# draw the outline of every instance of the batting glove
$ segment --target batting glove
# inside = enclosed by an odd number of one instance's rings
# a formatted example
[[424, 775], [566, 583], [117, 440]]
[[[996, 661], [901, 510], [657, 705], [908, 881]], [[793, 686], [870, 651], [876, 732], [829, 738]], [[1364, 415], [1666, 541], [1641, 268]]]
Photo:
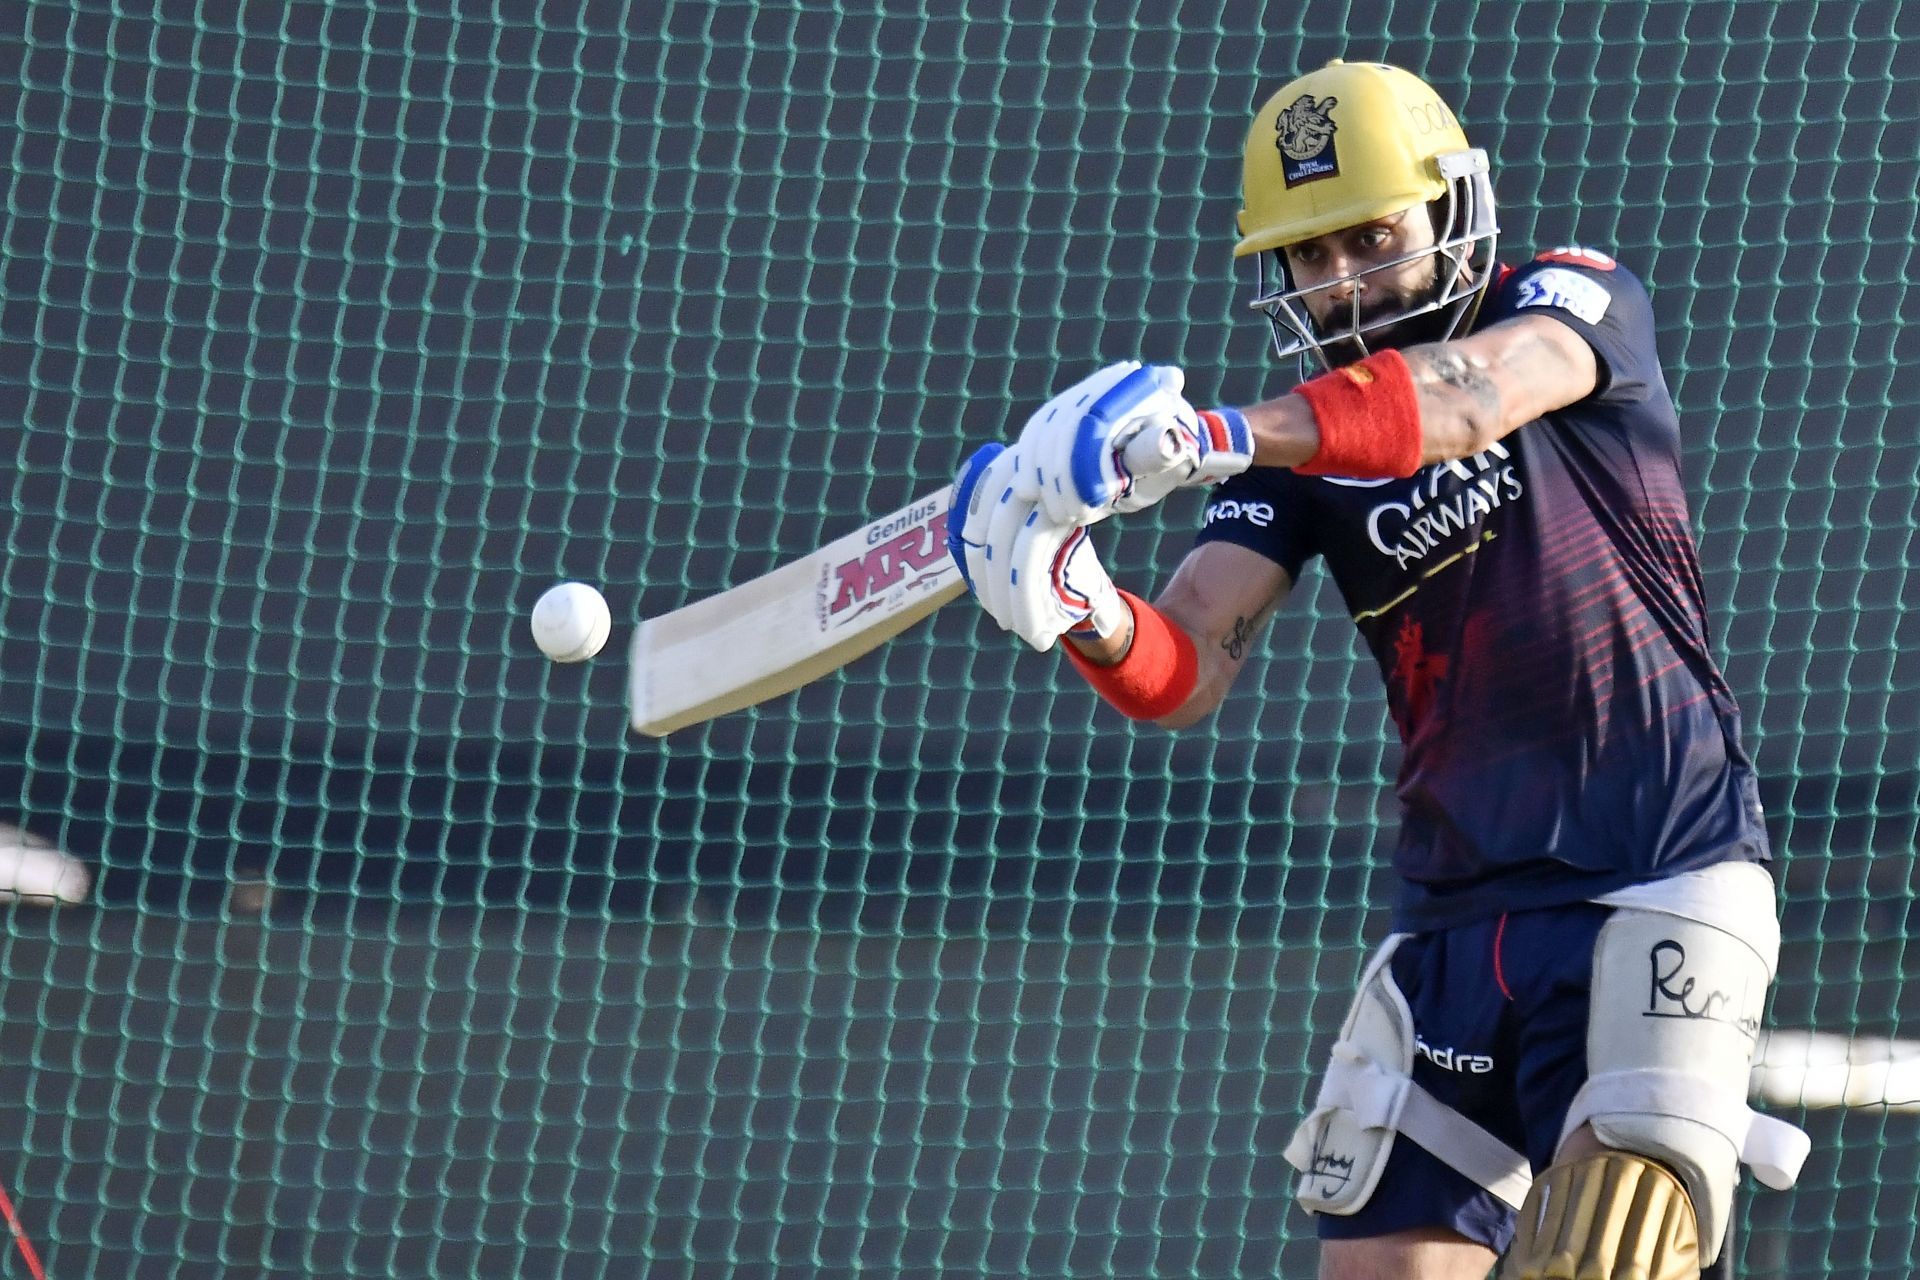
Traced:
[[1036, 650], [1048, 651], [1063, 632], [1078, 631], [1104, 635], [1125, 623], [1127, 609], [1086, 537], [1086, 526], [1062, 526], [1050, 521], [1034, 499], [1022, 497], [1015, 482], [1021, 466], [1021, 448], [991, 443], [975, 451], [957, 473], [948, 522], [948, 550], [981, 608], [1004, 630], [1012, 630]]
[[[1004, 630], [1011, 628], [1011, 544], [1019, 523], [1033, 510], [1033, 502], [1017, 500], [1012, 482], [1020, 453], [996, 442], [981, 446], [966, 460], [956, 477], [947, 525], [948, 550], [968, 587], [985, 612]], [[1000, 534], [996, 549], [996, 527]]]
[[1129, 610], [1097, 556], [1087, 526], [1058, 526], [1036, 511], [1019, 532], [1012, 548], [1014, 588], [1011, 594], [1012, 630], [1038, 652], [1050, 650], [1062, 634], [1078, 634], [1090, 637], [1111, 635], [1129, 620]]
[[1084, 525], [1107, 514], [1141, 510], [1158, 502], [1178, 486], [1216, 482], [1246, 469], [1252, 461], [1252, 443], [1245, 419], [1232, 410], [1202, 416], [1181, 396], [1185, 377], [1179, 368], [1126, 361], [1106, 367], [1046, 403], [1030, 417], [1018, 441], [1027, 465], [1016, 474], [1017, 495], [1037, 501], [1056, 525]]

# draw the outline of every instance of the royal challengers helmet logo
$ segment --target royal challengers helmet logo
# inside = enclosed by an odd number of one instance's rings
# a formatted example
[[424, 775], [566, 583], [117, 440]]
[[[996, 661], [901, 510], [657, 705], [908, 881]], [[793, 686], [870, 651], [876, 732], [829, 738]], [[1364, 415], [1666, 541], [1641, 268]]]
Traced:
[[1337, 175], [1338, 167], [1334, 137], [1337, 127], [1330, 113], [1339, 100], [1333, 95], [1317, 100], [1309, 93], [1302, 95], [1277, 115], [1276, 122], [1276, 145], [1282, 157], [1282, 170], [1285, 186], [1289, 188], [1305, 182]]

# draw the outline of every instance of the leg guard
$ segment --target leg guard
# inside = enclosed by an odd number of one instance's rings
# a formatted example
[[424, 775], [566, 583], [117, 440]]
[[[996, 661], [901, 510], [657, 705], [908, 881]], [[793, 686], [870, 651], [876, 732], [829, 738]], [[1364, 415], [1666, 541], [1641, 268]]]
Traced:
[[1719, 889], [1729, 896], [1720, 919], [1745, 921], [1741, 934], [1664, 912], [1621, 907], [1607, 922], [1596, 941], [1588, 1039], [1589, 1078], [1572, 1103], [1561, 1137], [1586, 1123], [1606, 1146], [1656, 1159], [1678, 1174], [1697, 1216], [1701, 1263], [1714, 1262], [1727, 1231], [1738, 1166], [1744, 1160], [1769, 1187], [1790, 1187], [1810, 1146], [1805, 1134], [1789, 1124], [1752, 1112], [1745, 1101], [1761, 1012], [1777, 959], [1778, 935], [1770, 880], [1759, 868], [1729, 867]]
[[1516, 1222], [1516, 1233], [1499, 1270], [1499, 1280], [1700, 1280], [1701, 1264], [1696, 1216], [1686, 1190], [1670, 1170], [1641, 1156], [1613, 1150], [1551, 1165], [1536, 1181]]
[[1309, 1212], [1350, 1215], [1364, 1207], [1383, 1173], [1397, 1135], [1404, 1134], [1451, 1167], [1513, 1207], [1519, 1206], [1532, 1179], [1527, 1159], [1455, 1109], [1439, 1101], [1411, 1079], [1416, 1039], [1412, 1013], [1388, 966], [1401, 936], [1388, 939], [1368, 964], [1321, 1085], [1316, 1105], [1293, 1135], [1284, 1155], [1300, 1174], [1295, 1195]]

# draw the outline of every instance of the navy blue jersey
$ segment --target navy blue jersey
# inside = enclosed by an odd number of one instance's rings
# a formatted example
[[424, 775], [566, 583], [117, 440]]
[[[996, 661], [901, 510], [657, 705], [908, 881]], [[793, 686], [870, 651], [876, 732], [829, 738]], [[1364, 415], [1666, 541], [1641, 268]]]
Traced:
[[1404, 886], [1394, 926], [1414, 930], [1443, 927], [1516, 909], [1568, 903], [1730, 859], [1767, 860], [1754, 768], [1741, 745], [1738, 708], [1710, 652], [1702, 586], [1681, 479], [1679, 422], [1657, 358], [1652, 310], [1642, 283], [1602, 254], [1560, 249], [1499, 276], [1482, 306], [1477, 328], [1536, 310], [1570, 326], [1592, 345], [1600, 375], [1591, 396], [1524, 426], [1478, 456], [1432, 466], [1405, 480], [1373, 481], [1303, 476], [1289, 469], [1257, 468], [1218, 486], [1198, 541], [1229, 541], [1268, 556], [1297, 578], [1309, 559], [1322, 557], [1385, 679], [1390, 712], [1406, 747], [1396, 789], [1404, 807], [1395, 864]]

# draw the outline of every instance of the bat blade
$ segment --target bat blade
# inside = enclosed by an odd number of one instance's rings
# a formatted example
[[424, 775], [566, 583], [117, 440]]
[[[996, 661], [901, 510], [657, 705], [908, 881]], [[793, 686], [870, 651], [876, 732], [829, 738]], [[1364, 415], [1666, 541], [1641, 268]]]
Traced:
[[959, 596], [966, 588], [945, 546], [950, 486], [922, 497], [760, 577], [639, 624], [630, 649], [629, 708], [633, 731], [656, 737], [780, 696], [847, 665]]
[[[952, 492], [950, 485], [922, 497], [756, 579], [639, 624], [630, 648], [629, 705], [633, 731], [656, 737], [777, 697], [840, 669], [961, 595], [966, 587], [944, 544]], [[1177, 463], [1181, 453], [1167, 431], [1156, 425], [1129, 436], [1123, 455], [1134, 475], [1146, 474]]]

